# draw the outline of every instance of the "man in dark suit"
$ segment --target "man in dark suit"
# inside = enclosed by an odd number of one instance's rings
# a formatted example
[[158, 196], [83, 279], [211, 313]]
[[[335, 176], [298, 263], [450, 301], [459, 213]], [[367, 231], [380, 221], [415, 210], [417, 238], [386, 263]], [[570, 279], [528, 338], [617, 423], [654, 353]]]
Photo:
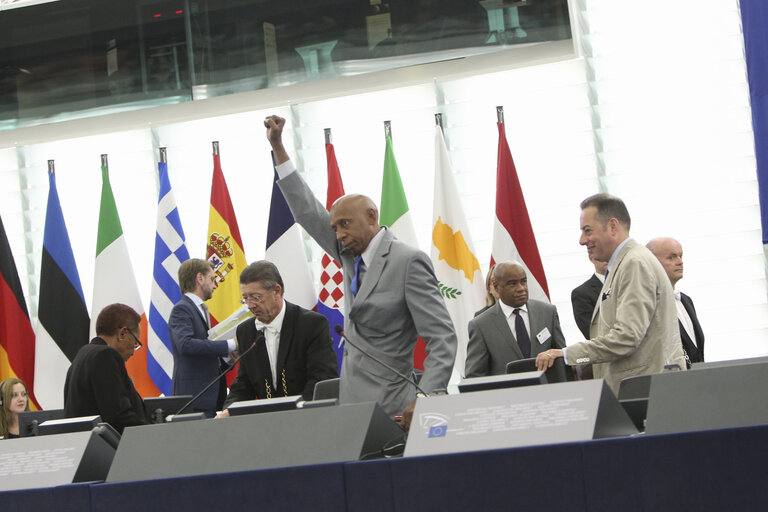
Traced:
[[590, 326], [593, 313], [604, 282], [607, 262], [596, 261], [590, 254], [589, 259], [594, 264], [595, 272], [589, 279], [574, 289], [571, 294], [571, 299], [574, 318], [579, 329], [586, 339], [590, 339]]
[[[704, 362], [704, 335], [691, 298], [677, 290], [674, 290], [680, 334], [687, 367], [690, 368], [692, 362]], [[646, 246], [658, 259], [670, 280], [673, 290], [678, 282], [683, 276], [683, 262], [682, 257], [683, 253], [681, 245], [676, 239], [665, 237], [651, 239]]]
[[499, 298], [496, 304], [492, 306], [469, 322], [469, 338], [465, 371], [466, 377], [472, 377], [505, 374], [507, 362], [534, 357], [539, 353], [550, 348], [563, 348], [565, 343], [555, 306], [544, 302], [528, 298], [527, 276], [524, 267], [517, 262], [500, 262], [495, 266], [492, 281]]
[[96, 321], [96, 337], [87, 345], [80, 348], [67, 374], [64, 389], [64, 408], [66, 417], [75, 417], [97, 415], [121, 433], [128, 426], [147, 424], [142, 400], [134, 387], [125, 367], [125, 363], [141, 345], [139, 339], [141, 334], [140, 315], [131, 308], [123, 304], [114, 304], [104, 307]]
[[236, 335], [243, 354], [239, 362], [238, 376], [231, 386], [224, 408], [237, 401], [300, 395], [306, 400], [311, 399], [316, 382], [337, 377], [337, 359], [333, 348], [327, 319], [322, 315], [283, 300], [284, 287], [283, 281], [276, 266], [270, 262], [258, 261], [247, 266], [240, 275], [240, 284], [243, 300], [255, 317], [242, 322], [237, 328]]
[[[216, 276], [210, 262], [200, 259], [190, 259], [181, 264], [178, 272], [180, 289], [184, 296], [172, 309], [168, 324], [169, 333], [173, 351], [174, 366], [173, 373], [173, 395], [196, 395], [227, 367], [224, 359], [236, 351], [236, 340], [209, 340], [210, 316], [204, 301], [209, 300], [217, 286]], [[195, 412], [204, 412], [206, 416], [213, 417], [217, 410], [221, 410], [226, 394], [226, 380], [222, 376], [218, 386], [212, 386], [192, 405]]]
[[369, 197], [356, 194], [344, 196], [334, 203], [329, 213], [316, 198], [294, 167], [282, 142], [282, 131], [286, 121], [278, 116], [268, 116], [265, 121], [268, 139], [272, 147], [280, 179], [278, 184], [296, 220], [324, 250], [342, 264], [344, 273], [345, 326], [347, 337], [360, 349], [345, 344], [340, 384], [340, 400], [343, 404], [375, 401], [390, 415], [402, 414], [405, 428], [410, 424], [417, 396], [415, 387], [372, 359], [366, 354], [374, 354], [404, 375], [413, 372], [413, 352], [419, 335], [427, 344], [427, 354], [419, 386], [428, 393], [446, 388], [452, 372], [457, 348], [457, 338], [429, 258], [425, 253], [398, 240], [386, 227], [380, 226], [377, 207]]

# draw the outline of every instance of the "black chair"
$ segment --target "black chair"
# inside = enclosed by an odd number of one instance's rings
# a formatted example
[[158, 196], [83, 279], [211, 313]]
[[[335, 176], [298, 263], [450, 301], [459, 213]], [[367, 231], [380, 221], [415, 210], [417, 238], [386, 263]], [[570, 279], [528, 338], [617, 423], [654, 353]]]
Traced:
[[339, 395], [339, 377], [316, 382], [313, 393], [313, 401], [319, 400], [338, 399]]
[[[547, 379], [547, 383], [555, 383], [566, 382], [574, 380], [571, 368], [566, 365], [561, 357], [554, 360], [553, 366], [545, 371], [545, 375]], [[529, 358], [509, 362], [506, 366], [506, 374], [528, 372], [537, 370], [535, 362], [536, 358]]]

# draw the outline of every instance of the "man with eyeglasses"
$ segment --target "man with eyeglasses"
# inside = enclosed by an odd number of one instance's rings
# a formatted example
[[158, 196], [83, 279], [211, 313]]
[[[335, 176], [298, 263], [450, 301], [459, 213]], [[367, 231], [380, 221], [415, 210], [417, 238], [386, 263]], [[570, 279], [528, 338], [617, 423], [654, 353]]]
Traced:
[[[173, 395], [197, 395], [220, 373], [226, 369], [225, 358], [233, 356], [237, 349], [236, 340], [209, 340], [210, 316], [205, 301], [209, 300], [217, 286], [216, 276], [211, 263], [205, 260], [193, 258], [182, 263], [178, 272], [180, 290], [183, 296], [174, 306], [169, 317], [168, 327], [174, 362], [173, 379]], [[217, 411], [221, 410], [226, 396], [226, 378], [221, 376], [218, 386], [212, 386], [191, 405], [194, 412], [202, 412], [208, 417], [213, 417]]]
[[[248, 265], [240, 275], [242, 301], [254, 315], [256, 319], [248, 319], [238, 326], [236, 333], [243, 355], [240, 360], [237, 378], [232, 384], [224, 408], [237, 401], [274, 398], [286, 396], [302, 395], [305, 400], [311, 400], [316, 382], [337, 377], [337, 359], [332, 347], [329, 325], [324, 316], [283, 300], [284, 284], [278, 269], [273, 263], [261, 260]], [[254, 344], [253, 350], [246, 352]], [[222, 415], [228, 415], [226, 410]]]
[[113, 304], [106, 307], [100, 312], [96, 322], [96, 337], [87, 345], [80, 348], [67, 374], [64, 389], [64, 407], [66, 417], [74, 417], [100, 415], [102, 420], [110, 424], [121, 434], [126, 426], [147, 424], [142, 400], [134, 387], [124, 364], [142, 345], [139, 339], [141, 334], [140, 315], [127, 305], [121, 304]]

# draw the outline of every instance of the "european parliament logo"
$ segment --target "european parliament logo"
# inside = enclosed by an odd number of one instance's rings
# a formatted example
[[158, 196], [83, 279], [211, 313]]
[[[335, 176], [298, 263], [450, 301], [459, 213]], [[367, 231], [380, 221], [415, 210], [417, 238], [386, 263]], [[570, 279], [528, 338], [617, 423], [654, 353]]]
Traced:
[[428, 438], [445, 437], [447, 432], [447, 425], [436, 425], [429, 428]]

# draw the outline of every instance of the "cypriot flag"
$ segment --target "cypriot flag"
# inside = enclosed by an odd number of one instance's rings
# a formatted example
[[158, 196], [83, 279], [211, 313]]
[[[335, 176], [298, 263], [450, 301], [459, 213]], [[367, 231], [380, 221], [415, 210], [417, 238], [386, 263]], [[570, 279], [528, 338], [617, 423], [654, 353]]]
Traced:
[[[107, 155], [102, 155], [102, 191], [98, 229], [91, 322], [91, 337], [95, 336], [96, 319], [105, 306], [115, 303], [121, 303], [129, 306], [141, 315], [141, 340], [145, 347], [147, 343], [147, 320], [138, 289], [109, 179]], [[138, 350], [126, 363], [128, 374], [132, 377], [135, 388], [142, 397], [157, 396], [161, 393], [149, 376], [147, 370], [147, 349]]]
[[485, 292], [485, 281], [478, 260], [475, 255], [453, 174], [441, 127], [436, 125], [435, 142], [435, 168], [433, 224], [431, 255], [439, 287], [454, 325], [458, 341], [458, 348], [451, 383], [456, 383], [463, 374], [467, 351], [468, 333], [467, 325], [477, 311], [484, 306]]

